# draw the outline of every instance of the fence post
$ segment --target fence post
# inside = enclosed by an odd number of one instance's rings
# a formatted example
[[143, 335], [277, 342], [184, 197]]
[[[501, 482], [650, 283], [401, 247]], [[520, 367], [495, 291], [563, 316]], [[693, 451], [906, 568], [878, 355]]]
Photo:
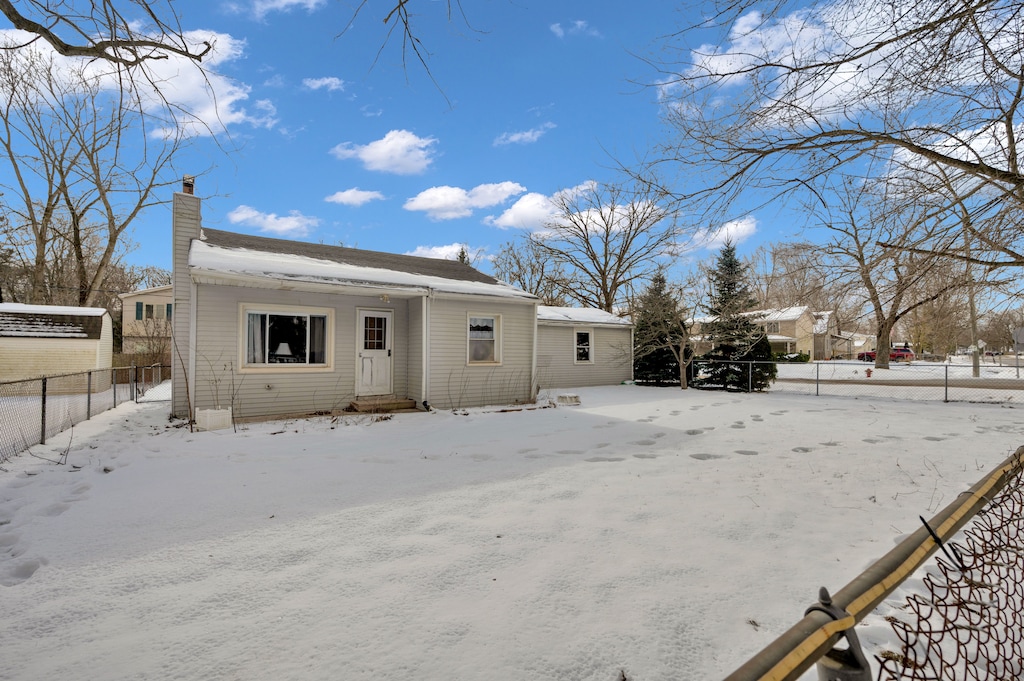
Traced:
[[111, 375], [113, 395], [113, 407], [117, 407], [117, 393], [116, 368], [111, 368]]
[[91, 406], [92, 384], [92, 375], [93, 371], [89, 370], [87, 373], [87, 420], [91, 419]]
[[815, 367], [816, 365], [816, 379], [815, 383], [816, 387], [816, 396], [820, 396], [820, 363], [816, 362]]
[[46, 440], [46, 405], [47, 383], [46, 377], [41, 377], [41, 423], [40, 444], [45, 444]]
[[949, 364], [947, 363], [944, 368], [945, 368], [944, 377], [944, 402], [948, 402], [949, 376]]
[[752, 373], [754, 361], [750, 361], [748, 364], [748, 393], [752, 393]]
[[132, 401], [137, 402], [138, 400], [138, 367], [133, 364], [131, 369], [132, 379], [132, 386], [131, 391]]

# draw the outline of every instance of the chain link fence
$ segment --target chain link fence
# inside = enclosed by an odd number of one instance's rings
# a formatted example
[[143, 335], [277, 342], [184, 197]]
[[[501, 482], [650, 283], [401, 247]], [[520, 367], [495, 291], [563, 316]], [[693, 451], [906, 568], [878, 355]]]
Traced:
[[[803, 618], [727, 677], [726, 681], [797, 681], [817, 665], [818, 678], [830, 681], [872, 681], [872, 669], [856, 635], [857, 624], [872, 612], [889, 623], [895, 635], [888, 649], [876, 654], [878, 681], [1007, 681], [1024, 678], [1024, 445], [927, 522], [922, 516], [922, 525], [832, 596], [823, 587], [818, 602], [807, 609]], [[923, 568], [923, 577], [913, 583], [905, 605], [895, 607], [897, 616], [884, 616], [894, 609], [887, 600], [894, 590], [920, 571], [935, 552], [938, 570]]]
[[[768, 388], [769, 392], [804, 394], [820, 396], [867, 397], [954, 402], [975, 402], [1002, 403], [1024, 401], [1024, 381], [1021, 377], [1020, 368], [1013, 364], [983, 364], [976, 376], [971, 365], [947, 363], [892, 363], [889, 369], [875, 369], [873, 364], [855, 361], [831, 361], [808, 363], [777, 363], [778, 375]], [[758, 365], [770, 365], [770, 362], [728, 362], [739, 367], [739, 374], [756, 375]], [[695, 359], [691, 368], [693, 375], [700, 377], [714, 361]]]
[[77, 424], [127, 401], [141, 401], [170, 398], [170, 392], [161, 384], [170, 379], [170, 366], [126, 367], [57, 375], [0, 383], [0, 464], [36, 444], [45, 443], [47, 439]]
[[938, 570], [926, 574], [923, 579], [923, 592], [908, 596], [898, 615], [886, 617], [901, 645], [880, 654], [879, 681], [999, 681], [1021, 678], [1024, 673], [1024, 490], [1022, 486], [1022, 472], [1018, 471], [1014, 479], [975, 519], [960, 541], [947, 544], [949, 551], [936, 559]]

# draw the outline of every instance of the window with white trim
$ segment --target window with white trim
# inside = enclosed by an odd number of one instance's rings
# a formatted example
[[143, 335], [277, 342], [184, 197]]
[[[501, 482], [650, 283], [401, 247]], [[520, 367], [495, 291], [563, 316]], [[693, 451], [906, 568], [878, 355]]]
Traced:
[[319, 366], [327, 366], [330, 329], [328, 314], [302, 310], [266, 310], [246, 309], [244, 313], [244, 366], [279, 366], [286, 367]]
[[469, 364], [496, 364], [501, 362], [500, 351], [500, 316], [471, 315], [468, 319], [468, 356], [467, 360]]
[[770, 322], [765, 322], [764, 327], [766, 333], [780, 334], [780, 323], [777, 321], [768, 321]]
[[593, 361], [592, 341], [593, 335], [590, 330], [586, 330], [574, 329], [575, 363], [588, 363]]

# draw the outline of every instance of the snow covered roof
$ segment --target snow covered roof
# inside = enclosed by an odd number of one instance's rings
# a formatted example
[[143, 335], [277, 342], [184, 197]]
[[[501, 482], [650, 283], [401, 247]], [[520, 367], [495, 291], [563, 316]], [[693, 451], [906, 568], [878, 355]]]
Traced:
[[125, 293], [118, 294], [118, 297], [122, 299], [129, 297], [143, 295], [150, 295], [168, 293], [172, 291], [173, 286], [171, 284], [142, 289], [141, 289]]
[[203, 239], [192, 241], [189, 258], [192, 275], [223, 274], [264, 280], [269, 283], [286, 281], [290, 288], [298, 283], [368, 288], [419, 293], [438, 292], [471, 295], [497, 296], [512, 299], [535, 301], [535, 296], [484, 274], [465, 264], [456, 261], [391, 254], [340, 247], [244, 235], [203, 228]]
[[102, 331], [103, 317], [108, 312], [104, 308], [36, 305], [28, 305], [16, 303], [0, 303], [0, 337], [71, 338], [99, 339]]
[[631, 326], [632, 322], [628, 319], [620, 317], [602, 310], [587, 308], [559, 307], [542, 305], [537, 307], [537, 320], [541, 323], [556, 323], [602, 325]]
[[[775, 321], [776, 322], [797, 320], [809, 311], [808, 306], [794, 306], [785, 308], [755, 310], [743, 313], [743, 316], [751, 317], [758, 323]], [[717, 316], [704, 316], [700, 317], [695, 317], [688, 321], [694, 322], [700, 324], [706, 324], [717, 320]]]
[[800, 318], [808, 312], [808, 306], [795, 306], [784, 308], [759, 310], [751, 311], [744, 314], [756, 318], [759, 322], [778, 321], [792, 321]]

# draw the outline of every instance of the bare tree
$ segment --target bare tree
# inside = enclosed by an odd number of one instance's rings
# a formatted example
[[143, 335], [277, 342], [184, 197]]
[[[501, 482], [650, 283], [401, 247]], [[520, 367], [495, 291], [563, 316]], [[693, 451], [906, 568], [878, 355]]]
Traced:
[[187, 140], [176, 126], [167, 126], [157, 135], [148, 135], [141, 103], [124, 92], [111, 92], [102, 78], [91, 75], [85, 62], [69, 63], [38, 50], [0, 51], [0, 161], [8, 165], [10, 181], [3, 183], [8, 238], [22, 264], [33, 273], [26, 302], [44, 301], [48, 260], [71, 255], [75, 264], [78, 305], [92, 305], [110, 267], [123, 254], [130, 225], [144, 209], [164, 202], [158, 190], [178, 180], [171, 161]]
[[511, 241], [502, 245], [492, 262], [495, 274], [500, 279], [539, 297], [544, 305], [565, 306], [567, 301], [562, 289], [562, 284], [566, 279], [564, 268], [549, 252], [539, 247], [536, 242], [527, 237], [520, 242]]
[[[677, 194], [702, 202], [706, 212], [726, 211], [739, 195], [753, 202], [768, 202], [788, 193], [820, 189], [822, 179], [842, 174], [883, 180], [892, 172], [922, 172], [939, 166], [977, 198], [973, 209], [991, 221], [984, 232], [988, 260], [1001, 266], [1024, 266], [1020, 215], [1024, 206], [1024, 171], [1020, 168], [1018, 148], [1024, 98], [1024, 57], [1018, 47], [1024, 39], [1019, 3], [1014, 0], [846, 0], [808, 5], [779, 0], [753, 11], [753, 0], [721, 1], [710, 19], [693, 30], [724, 29], [719, 41], [693, 49], [682, 47], [692, 34], [685, 30], [669, 44], [679, 56], [661, 64], [665, 114], [675, 134], [660, 149], [661, 164], [678, 170]], [[872, 156], [883, 163], [865, 164]]]
[[892, 334], [898, 322], [914, 310], [967, 285], [967, 279], [962, 270], [953, 272], [951, 278], [942, 278], [950, 271], [939, 266], [946, 261], [941, 256], [916, 253], [903, 247], [913, 241], [921, 230], [926, 230], [932, 213], [924, 206], [887, 186], [867, 185], [849, 179], [835, 193], [842, 202], [836, 206], [823, 206], [818, 213], [832, 235], [820, 248], [837, 285], [843, 284], [849, 293], [860, 297], [873, 323], [876, 340], [875, 367], [888, 368]]
[[13, 28], [26, 32], [28, 37], [24, 43], [3, 49], [16, 50], [41, 40], [47, 42], [59, 55], [103, 60], [125, 67], [136, 66], [150, 60], [161, 60], [173, 55], [199, 61], [213, 48], [208, 41], [195, 46], [186, 39], [172, 0], [97, 0], [87, 3], [71, 3], [52, 0], [0, 0], [0, 11]]
[[674, 254], [679, 234], [675, 220], [674, 206], [656, 185], [640, 177], [626, 182], [606, 184], [593, 183], [557, 193], [552, 199], [556, 209], [556, 217], [545, 225], [544, 229], [530, 236], [533, 247], [564, 267], [564, 275], [558, 286], [564, 296], [582, 305], [613, 312], [631, 298], [638, 283], [647, 281]]

